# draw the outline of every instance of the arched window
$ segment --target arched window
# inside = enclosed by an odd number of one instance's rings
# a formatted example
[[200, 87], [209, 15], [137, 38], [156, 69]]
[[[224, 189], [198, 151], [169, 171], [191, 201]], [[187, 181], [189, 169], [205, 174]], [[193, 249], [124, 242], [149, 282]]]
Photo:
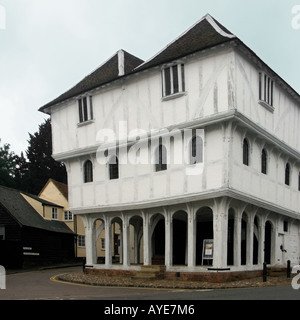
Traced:
[[119, 163], [118, 158], [117, 156], [113, 156], [110, 158], [109, 165], [109, 174], [110, 180], [118, 179], [119, 177]]
[[156, 150], [155, 157], [155, 168], [156, 172], [160, 171], [167, 170], [167, 150], [165, 146], [161, 144], [160, 144]]
[[261, 159], [261, 171], [263, 174], [267, 174], [267, 154], [265, 149], [262, 150]]
[[290, 165], [291, 164], [287, 163], [285, 169], [285, 183], [286, 185], [290, 185]]
[[190, 164], [202, 163], [203, 161], [203, 141], [201, 137], [199, 136], [194, 136], [191, 141], [190, 156]]
[[244, 139], [243, 144], [243, 164], [248, 166], [249, 164], [249, 144], [247, 139]]
[[84, 183], [92, 182], [93, 180], [93, 166], [91, 161], [89, 160], [87, 160], [84, 164]]

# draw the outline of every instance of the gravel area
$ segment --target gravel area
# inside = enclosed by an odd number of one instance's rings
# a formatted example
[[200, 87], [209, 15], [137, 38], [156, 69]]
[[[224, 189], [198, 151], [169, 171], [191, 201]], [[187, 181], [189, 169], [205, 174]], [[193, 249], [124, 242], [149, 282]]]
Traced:
[[68, 273], [59, 275], [55, 278], [58, 280], [75, 283], [98, 286], [130, 287], [139, 287], [185, 289], [212, 289], [253, 287], [276, 286], [291, 285], [292, 278], [288, 278], [284, 273], [275, 277], [269, 275], [264, 283], [262, 277], [223, 283], [217, 283], [194, 281], [172, 280], [153, 280], [147, 279], [143, 280], [139, 279], [133, 279], [129, 277], [112, 277], [86, 274], [82, 272], [76, 272], [74, 273]]

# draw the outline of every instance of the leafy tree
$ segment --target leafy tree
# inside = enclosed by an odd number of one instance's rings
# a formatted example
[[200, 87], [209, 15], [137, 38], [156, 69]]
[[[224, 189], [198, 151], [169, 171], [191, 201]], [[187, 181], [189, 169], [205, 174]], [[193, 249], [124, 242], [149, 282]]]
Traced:
[[55, 161], [52, 157], [52, 145], [51, 124], [50, 119], [46, 119], [39, 127], [39, 131], [33, 134], [29, 134], [29, 139], [28, 141], [29, 145], [26, 151], [27, 162], [21, 166], [25, 172], [23, 177], [26, 181], [27, 191], [34, 194], [38, 194], [41, 190], [49, 178], [52, 178], [60, 182], [67, 183], [67, 176], [65, 167], [62, 163]]
[[[17, 167], [18, 157], [14, 152], [10, 150], [10, 146], [9, 144], [5, 144], [2, 146], [0, 146], [0, 185], [2, 185], [8, 187], [15, 187], [15, 178]], [[1, 143], [1, 138], [0, 141]]]
[[67, 183], [67, 176], [65, 167], [62, 163], [55, 161], [52, 157], [52, 146], [51, 123], [49, 118], [45, 122], [40, 125], [38, 132], [31, 134], [29, 133], [28, 147], [26, 151], [27, 160], [22, 151], [21, 156], [16, 155], [10, 148], [10, 144], [4, 144], [0, 149], [0, 185], [14, 188], [34, 194], [38, 194], [46, 183], [50, 177], [62, 183]]
[[17, 156], [16, 159], [16, 168], [14, 180], [15, 180], [15, 188], [22, 191], [29, 191], [28, 187], [29, 183], [28, 178], [28, 164], [23, 152], [21, 152], [21, 156]]

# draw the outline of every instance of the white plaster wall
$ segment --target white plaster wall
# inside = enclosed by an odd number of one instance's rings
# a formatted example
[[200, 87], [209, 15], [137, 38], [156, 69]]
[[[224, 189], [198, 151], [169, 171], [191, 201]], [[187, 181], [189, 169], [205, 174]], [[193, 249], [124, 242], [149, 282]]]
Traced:
[[[203, 191], [219, 189], [223, 187], [225, 179], [224, 172], [226, 164], [223, 153], [226, 142], [223, 138], [222, 130], [220, 126], [205, 128], [204, 162], [203, 165], [203, 171], [196, 175], [188, 175], [186, 169], [196, 168], [194, 166], [186, 163], [180, 164], [169, 163], [166, 171], [155, 172], [155, 167], [153, 163], [136, 165], [131, 163], [119, 165], [119, 179], [115, 180], [109, 180], [108, 175], [108, 166], [99, 163], [92, 156], [94, 167], [94, 181], [90, 183], [83, 183], [82, 165], [84, 161], [78, 159], [69, 163], [70, 171], [76, 178], [69, 181], [70, 204], [71, 208], [106, 206], [128, 204], [139, 202], [164, 199], [168, 197], [172, 197], [197, 193]], [[174, 150], [173, 146], [170, 150]]]
[[243, 140], [244, 136], [242, 131], [237, 129], [233, 135], [232, 148], [232, 157], [233, 161], [230, 164], [230, 187], [260, 200], [274, 204], [286, 209], [299, 213], [300, 203], [300, 191], [298, 191], [298, 183], [299, 167], [292, 165], [291, 172], [290, 186], [285, 185], [285, 170], [286, 158], [282, 156], [281, 152], [265, 145], [265, 147], [268, 153], [268, 164], [267, 174], [261, 173], [261, 151], [263, 145], [260, 140], [253, 136], [247, 135], [250, 145], [249, 166], [244, 165], [242, 157], [243, 153]]
[[[299, 225], [297, 221], [290, 219], [286, 217], [278, 217], [276, 232], [275, 236], [276, 236], [275, 260], [275, 264], [286, 266], [287, 260], [291, 260], [291, 265], [298, 265], [300, 257], [299, 246]], [[288, 223], [288, 230], [284, 231], [283, 227], [285, 219]], [[281, 251], [281, 244], [283, 249]]]
[[[259, 99], [259, 72], [263, 71], [236, 52], [235, 59], [235, 80], [236, 108], [250, 118], [254, 122], [266, 129], [269, 132], [296, 150], [300, 150], [300, 125], [300, 103], [296, 103], [286, 91], [278, 83], [274, 82], [274, 100], [273, 104], [274, 108], [274, 112], [269, 111], [263, 106], [258, 103]], [[269, 74], [273, 80], [272, 75]]]
[[93, 109], [94, 119], [93, 123], [78, 126], [78, 102], [74, 99], [56, 108], [52, 108], [53, 148], [54, 156], [77, 150], [81, 150], [87, 147], [98, 145], [97, 134], [101, 129], [111, 129], [119, 138], [119, 121], [127, 121], [128, 133], [138, 128], [148, 132], [152, 129], [165, 128], [169, 126], [204, 117], [233, 108], [228, 92], [229, 87], [228, 83], [233, 82], [232, 69], [233, 53], [227, 50], [209, 51], [203, 54], [198, 54], [183, 61], [185, 65], [185, 80], [186, 94], [178, 98], [162, 101], [162, 93], [161, 72], [160, 67], [141, 73], [137, 74], [111, 84], [92, 93], [93, 97]]
[[[295, 149], [300, 150], [300, 108], [276, 83], [274, 89], [274, 113], [270, 112], [258, 103], [258, 69], [239, 54], [224, 48], [224, 52], [216, 49], [184, 59], [186, 95], [166, 101], [162, 100], [161, 72], [159, 67], [118, 81], [92, 93], [94, 121], [85, 125], [78, 126], [78, 108], [76, 100], [72, 100], [57, 108], [53, 108], [51, 117], [53, 140], [53, 155], [59, 155], [63, 159], [72, 153], [73, 159], [66, 160], [69, 166], [68, 176], [69, 180], [70, 207], [74, 208], [105, 205], [124, 204], [189, 194], [218, 189], [227, 185], [244, 193], [291, 210], [299, 212], [300, 204], [300, 193], [298, 189], [298, 176], [300, 169], [297, 164], [292, 167], [291, 187], [284, 185], [284, 172], [285, 160], [276, 150], [268, 149], [269, 158], [267, 175], [260, 174], [260, 155], [262, 142], [254, 136], [251, 144], [250, 167], [242, 165], [242, 134], [237, 131], [232, 141], [232, 149], [230, 169], [231, 177], [227, 177], [227, 149], [221, 126], [207, 127], [205, 133], [205, 149], [204, 170], [202, 174], [194, 176], [185, 174], [186, 164], [168, 166], [168, 170], [163, 172], [154, 172], [154, 165], [120, 165], [120, 179], [113, 181], [108, 180], [108, 166], [97, 163], [95, 154], [91, 155], [89, 147], [98, 146], [97, 133], [103, 129], [111, 129], [119, 137], [119, 121], [127, 121], [127, 133], [138, 128], [148, 132], [152, 129], [163, 128], [196, 119], [200, 119], [235, 108]], [[94, 172], [94, 182], [85, 184], [83, 180], [82, 164], [89, 156], [93, 156]]]

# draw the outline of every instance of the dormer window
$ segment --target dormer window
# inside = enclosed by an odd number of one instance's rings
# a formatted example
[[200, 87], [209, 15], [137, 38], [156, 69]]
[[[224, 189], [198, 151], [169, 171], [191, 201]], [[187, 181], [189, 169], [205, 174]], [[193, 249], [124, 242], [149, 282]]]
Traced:
[[79, 116], [79, 123], [83, 123], [89, 121], [93, 119], [93, 109], [92, 100], [92, 96], [84, 96], [78, 100]]
[[163, 86], [162, 91], [163, 98], [171, 97], [175, 97], [185, 92], [185, 81], [184, 68], [184, 64], [180, 63], [172, 63], [174, 64], [169, 64], [164, 66], [162, 70], [162, 82]]
[[274, 81], [266, 74], [264, 72], [260, 72], [259, 75], [259, 103], [271, 111], [274, 111], [273, 102]]

